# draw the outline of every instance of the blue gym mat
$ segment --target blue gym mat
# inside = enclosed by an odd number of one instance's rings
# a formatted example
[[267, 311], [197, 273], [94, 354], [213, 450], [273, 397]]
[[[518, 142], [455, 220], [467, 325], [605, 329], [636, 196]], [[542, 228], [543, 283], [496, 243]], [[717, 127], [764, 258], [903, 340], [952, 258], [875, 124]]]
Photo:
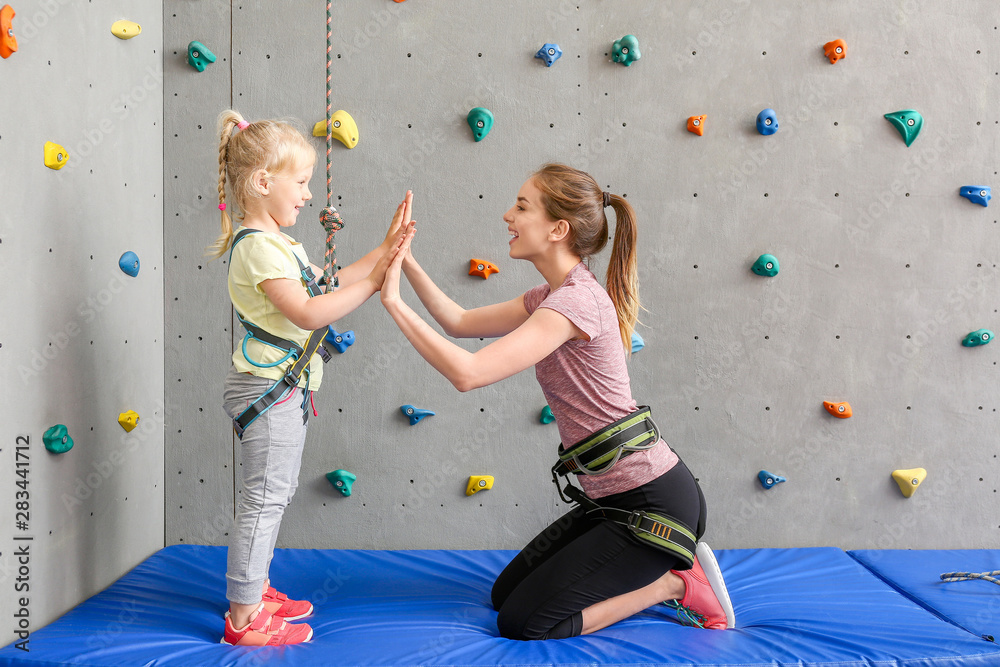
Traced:
[[737, 630], [713, 631], [679, 626], [664, 607], [646, 611], [591, 636], [540, 642], [510, 641], [498, 636], [489, 597], [493, 580], [515, 551], [443, 551], [276, 550], [271, 579], [288, 595], [312, 600], [317, 612], [308, 620], [316, 634], [311, 644], [276, 648], [235, 648], [219, 644], [225, 608], [225, 548], [181, 545], [162, 549], [102, 592], [30, 636], [30, 654], [8, 646], [0, 650], [0, 665], [170, 666], [221, 665], [453, 666], [602, 665], [714, 665], [718, 666], [789, 665], [935, 667], [1000, 665], [1000, 647], [945, 621], [896, 591], [837, 548], [820, 548], [717, 551], [717, 557], [726, 576], [737, 615]]
[[944, 582], [940, 580], [940, 574], [959, 571], [976, 573], [1000, 570], [1000, 550], [860, 550], [847, 552], [865, 567], [915, 602], [946, 620], [975, 634], [986, 637], [1000, 638], [1000, 585], [983, 580]]

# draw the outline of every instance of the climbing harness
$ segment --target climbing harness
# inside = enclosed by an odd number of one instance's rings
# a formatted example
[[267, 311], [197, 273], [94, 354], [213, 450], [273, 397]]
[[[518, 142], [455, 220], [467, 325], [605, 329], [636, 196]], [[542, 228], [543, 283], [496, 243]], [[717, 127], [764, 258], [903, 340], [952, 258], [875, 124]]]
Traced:
[[[284, 376], [280, 379], [233, 420], [235, 433], [242, 439], [243, 433], [256, 419], [298, 386], [299, 379], [304, 373], [308, 379], [310, 362], [313, 354], [319, 354], [325, 364], [333, 355], [322, 345], [329, 328], [325, 327], [312, 331], [304, 345], [274, 335], [247, 320], [237, 311], [237, 316], [247, 332], [242, 341], [242, 352], [246, 361], [259, 368], [271, 368], [292, 360]], [[284, 357], [272, 363], [257, 363], [250, 358], [247, 352], [247, 343], [251, 338], [284, 352]], [[312, 270], [294, 254], [310, 297], [314, 297], [324, 293], [317, 284]], [[232, 267], [232, 253], [237, 243], [247, 236], [261, 230], [245, 229], [236, 235], [231, 246], [229, 267]], [[311, 392], [305, 390], [303, 398], [303, 424], [308, 422], [308, 410], [307, 401]]]
[[577, 503], [589, 517], [609, 520], [625, 527], [636, 537], [679, 558], [686, 563], [685, 570], [693, 566], [698, 535], [684, 523], [668, 515], [640, 510], [633, 511], [603, 506], [592, 500], [580, 489], [568, 482], [564, 489], [560, 487], [559, 477], [569, 474], [597, 476], [606, 473], [623, 458], [635, 452], [650, 449], [659, 441], [658, 429], [652, 420], [648, 406], [641, 406], [637, 411], [605, 427], [565, 450], [560, 446], [559, 459], [552, 468], [552, 479], [563, 502]]
[[334, 233], [343, 228], [344, 223], [339, 213], [332, 205], [332, 113], [332, 33], [331, 29], [332, 17], [332, 0], [327, 0], [327, 33], [326, 96], [326, 187], [327, 201], [326, 206], [320, 213], [320, 221], [326, 233], [326, 250], [324, 260], [324, 268], [323, 283], [333, 288], [339, 287], [339, 282], [336, 276], [336, 246], [334, 242]]

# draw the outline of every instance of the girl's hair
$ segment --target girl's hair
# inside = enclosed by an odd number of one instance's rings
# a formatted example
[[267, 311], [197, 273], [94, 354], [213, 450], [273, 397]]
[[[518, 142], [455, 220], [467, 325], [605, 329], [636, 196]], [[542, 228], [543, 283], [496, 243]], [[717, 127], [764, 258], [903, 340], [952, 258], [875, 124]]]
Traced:
[[[316, 160], [316, 151], [299, 130], [284, 121], [264, 120], [247, 123], [239, 113], [233, 110], [226, 110], [220, 114], [218, 121], [219, 143], [219, 170], [218, 189], [222, 233], [208, 249], [208, 253], [213, 259], [219, 257], [229, 249], [233, 235], [232, 219], [241, 220], [250, 202], [262, 196], [255, 185], [255, 175], [262, 171], [265, 179], [270, 180], [285, 172], [293, 170]], [[226, 200], [226, 186], [228, 178], [230, 190], [238, 211], [231, 217]]]
[[[533, 182], [542, 193], [542, 205], [551, 220], [566, 220], [571, 227], [570, 250], [585, 259], [598, 253], [604, 248], [609, 238], [608, 221], [604, 211], [604, 191], [589, 174], [562, 164], [545, 164], [533, 176]], [[637, 231], [634, 209], [623, 197], [609, 194], [610, 205], [615, 210], [616, 228], [606, 278], [607, 291], [615, 307], [622, 341], [627, 354], [631, 354], [631, 336], [638, 318], [639, 303], [636, 241]]]

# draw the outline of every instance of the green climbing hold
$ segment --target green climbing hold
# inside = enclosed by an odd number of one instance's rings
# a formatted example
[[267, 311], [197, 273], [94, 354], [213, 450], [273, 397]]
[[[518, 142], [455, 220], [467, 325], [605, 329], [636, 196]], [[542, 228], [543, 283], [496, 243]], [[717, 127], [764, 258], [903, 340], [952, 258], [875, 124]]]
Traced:
[[770, 254], [762, 254], [756, 261], [752, 267], [752, 271], [758, 275], [772, 277], [778, 274], [780, 268], [777, 258]]
[[897, 129], [904, 140], [907, 147], [909, 147], [919, 134], [923, 123], [923, 119], [920, 113], [914, 110], [903, 110], [886, 114], [883, 116]]
[[352, 492], [352, 485], [357, 479], [356, 475], [345, 470], [339, 469], [326, 474], [328, 481], [344, 496], [350, 496]]
[[55, 454], [59, 454], [67, 452], [73, 447], [74, 443], [72, 439], [68, 434], [67, 426], [61, 424], [57, 424], [46, 431], [43, 435], [43, 440], [45, 448], [49, 451]]
[[476, 142], [481, 141], [492, 129], [494, 122], [494, 117], [491, 111], [482, 107], [472, 108], [467, 117], [467, 121], [473, 133]]
[[542, 410], [539, 420], [541, 424], [548, 424], [552, 423], [555, 419], [550, 406], [546, 405]]
[[628, 34], [613, 43], [612, 48], [612, 57], [614, 62], [622, 64], [627, 67], [641, 58], [638, 41], [634, 35]]
[[994, 336], [993, 332], [987, 329], [980, 329], [970, 333], [962, 340], [962, 345], [966, 347], [974, 347], [988, 344]]

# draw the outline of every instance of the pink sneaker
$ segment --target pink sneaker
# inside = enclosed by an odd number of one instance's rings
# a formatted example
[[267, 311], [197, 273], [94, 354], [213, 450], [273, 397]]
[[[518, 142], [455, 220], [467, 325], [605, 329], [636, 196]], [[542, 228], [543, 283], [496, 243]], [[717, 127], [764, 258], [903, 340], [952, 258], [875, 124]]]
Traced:
[[274, 616], [282, 618], [287, 621], [294, 621], [312, 615], [314, 610], [313, 606], [309, 601], [301, 600], [291, 600], [284, 594], [279, 592], [274, 588], [269, 586], [263, 594], [262, 599], [264, 605]]
[[663, 603], [676, 610], [681, 623], [709, 629], [727, 629], [735, 627], [735, 615], [721, 571], [710, 547], [703, 542], [698, 542], [696, 549], [696, 559], [691, 570], [672, 571], [684, 580], [686, 587], [684, 597], [680, 601], [672, 600]]
[[246, 627], [238, 630], [233, 627], [229, 613], [226, 613], [224, 635], [220, 643], [237, 646], [273, 646], [297, 644], [310, 641], [313, 634], [312, 628], [306, 624], [293, 624], [285, 622], [282, 618], [275, 616], [262, 605], [258, 609], [255, 617], [250, 621]]

